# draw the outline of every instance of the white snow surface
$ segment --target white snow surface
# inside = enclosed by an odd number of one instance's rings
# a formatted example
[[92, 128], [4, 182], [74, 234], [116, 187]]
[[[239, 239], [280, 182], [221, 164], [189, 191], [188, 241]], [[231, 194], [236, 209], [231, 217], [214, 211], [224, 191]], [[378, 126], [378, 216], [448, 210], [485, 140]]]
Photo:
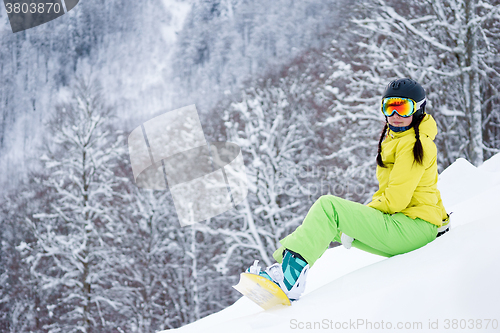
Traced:
[[243, 296], [230, 307], [176, 330], [182, 333], [193, 332], [266, 332], [329, 331], [377, 332], [385, 331], [434, 332], [450, 331], [457, 332], [500, 332], [500, 206], [500, 153], [477, 168], [464, 159], [459, 159], [440, 174], [438, 185], [447, 211], [451, 213], [451, 231], [420, 249], [390, 258], [384, 258], [369, 254], [354, 248], [347, 250], [341, 247], [328, 250], [310, 270], [304, 295], [289, 307], [281, 306], [265, 311]]

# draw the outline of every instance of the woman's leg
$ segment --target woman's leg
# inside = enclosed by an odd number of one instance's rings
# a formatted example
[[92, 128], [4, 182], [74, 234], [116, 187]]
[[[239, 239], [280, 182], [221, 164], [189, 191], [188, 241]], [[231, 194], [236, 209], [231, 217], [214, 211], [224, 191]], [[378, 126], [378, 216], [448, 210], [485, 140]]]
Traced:
[[380, 255], [391, 256], [408, 252], [419, 248], [435, 239], [437, 232], [437, 227], [421, 219], [412, 219], [400, 213], [389, 215], [367, 206], [330, 195], [321, 197], [313, 204], [302, 224], [291, 234], [281, 240], [282, 246], [274, 254], [274, 258], [281, 263], [283, 249], [288, 249], [298, 253], [312, 266], [315, 262], [327, 249], [331, 241], [340, 241], [340, 231], [356, 239], [352, 246]]
[[364, 243], [354, 240], [352, 244], [352, 246], [364, 251], [367, 252], [377, 255], [383, 256], [386, 257], [390, 257], [394, 255], [389, 254], [373, 248]]

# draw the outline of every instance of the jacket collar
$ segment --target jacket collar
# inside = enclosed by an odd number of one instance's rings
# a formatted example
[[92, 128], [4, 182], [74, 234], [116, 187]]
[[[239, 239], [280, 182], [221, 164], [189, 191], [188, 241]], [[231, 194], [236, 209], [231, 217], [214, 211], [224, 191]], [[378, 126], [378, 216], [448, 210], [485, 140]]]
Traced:
[[[426, 114], [422, 120], [419, 126], [419, 130], [420, 136], [425, 135], [432, 140], [434, 140], [437, 134], [437, 125], [435, 121], [431, 115]], [[413, 127], [408, 130], [401, 132], [395, 132], [389, 129], [388, 134], [391, 138], [397, 138], [402, 137], [408, 135], [416, 135]]]
[[406, 131], [410, 129], [411, 128], [411, 124], [410, 126], [400, 127], [392, 126], [391, 124], [387, 125], [389, 126], [390, 130], [397, 133]]

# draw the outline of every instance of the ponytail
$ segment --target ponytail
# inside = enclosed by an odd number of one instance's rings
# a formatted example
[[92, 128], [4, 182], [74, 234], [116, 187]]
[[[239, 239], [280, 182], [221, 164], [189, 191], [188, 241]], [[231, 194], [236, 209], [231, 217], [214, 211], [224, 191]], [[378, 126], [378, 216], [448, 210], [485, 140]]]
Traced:
[[417, 163], [422, 165], [423, 164], [423, 160], [424, 154], [422, 144], [420, 139], [419, 130], [419, 126], [423, 118], [423, 116], [416, 120], [413, 126], [415, 131], [415, 135], [416, 141], [414, 145], [413, 150], [414, 159]]
[[382, 160], [381, 154], [382, 148], [382, 146], [381, 146], [384, 139], [385, 138], [388, 127], [388, 123], [386, 121], [386, 123], [381, 134], [378, 145], [378, 152], [376, 160], [378, 165], [381, 167], [385, 168], [386, 167]]

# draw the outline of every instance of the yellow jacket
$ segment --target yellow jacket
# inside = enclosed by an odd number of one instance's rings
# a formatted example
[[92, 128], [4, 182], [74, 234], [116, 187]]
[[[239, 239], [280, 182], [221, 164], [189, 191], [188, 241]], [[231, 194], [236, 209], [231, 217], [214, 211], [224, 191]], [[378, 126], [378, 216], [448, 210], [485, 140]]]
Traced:
[[440, 193], [437, 187], [438, 174], [437, 169], [437, 150], [433, 141], [437, 133], [436, 121], [429, 115], [425, 115], [419, 127], [420, 138], [424, 152], [423, 165], [419, 164], [414, 160], [413, 151], [414, 144], [416, 140], [414, 128], [399, 133], [389, 130], [387, 135], [382, 144], [381, 156], [386, 168], [378, 166], [376, 173], [379, 184], [379, 189], [373, 196], [372, 201], [367, 205], [388, 214], [400, 212], [414, 219], [418, 217], [438, 226], [442, 226], [442, 221], [448, 217], [441, 200]]

